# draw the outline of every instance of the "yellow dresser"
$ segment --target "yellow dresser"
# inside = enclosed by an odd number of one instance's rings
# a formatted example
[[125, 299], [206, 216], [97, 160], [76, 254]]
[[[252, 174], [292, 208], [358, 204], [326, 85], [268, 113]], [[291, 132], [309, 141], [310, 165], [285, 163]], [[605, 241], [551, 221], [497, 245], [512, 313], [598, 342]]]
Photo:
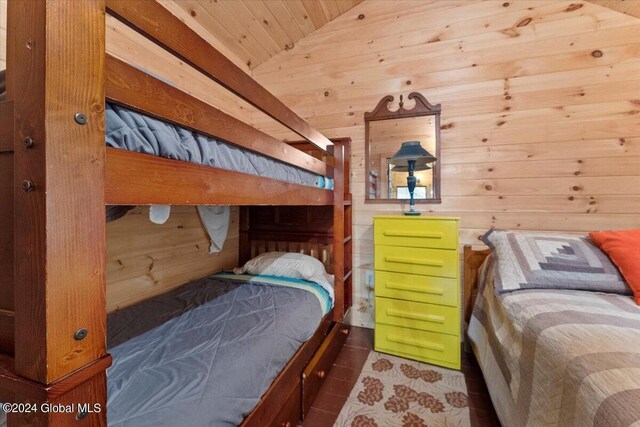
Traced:
[[375, 350], [450, 368], [460, 369], [460, 311], [458, 218], [417, 216], [375, 216], [374, 221], [375, 281]]

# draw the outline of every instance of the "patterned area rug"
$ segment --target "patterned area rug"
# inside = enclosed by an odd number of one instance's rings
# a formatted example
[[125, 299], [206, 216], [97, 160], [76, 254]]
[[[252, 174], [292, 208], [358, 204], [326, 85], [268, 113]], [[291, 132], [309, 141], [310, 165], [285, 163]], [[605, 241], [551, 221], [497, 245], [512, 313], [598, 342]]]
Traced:
[[336, 422], [334, 427], [470, 427], [468, 399], [464, 375], [460, 372], [371, 351], [358, 380]]

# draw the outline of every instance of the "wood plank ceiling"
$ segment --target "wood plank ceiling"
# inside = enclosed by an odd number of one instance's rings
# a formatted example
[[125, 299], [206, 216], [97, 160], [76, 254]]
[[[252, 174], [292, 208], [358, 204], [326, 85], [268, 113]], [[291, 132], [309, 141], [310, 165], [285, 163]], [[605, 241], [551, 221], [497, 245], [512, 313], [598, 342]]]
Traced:
[[636, 17], [640, 17], [640, 0], [590, 0], [590, 2], [602, 6], [607, 7], [614, 10]]
[[222, 42], [226, 47], [252, 69], [282, 51], [293, 49], [299, 40], [333, 20], [364, 0], [272, 0], [268, 1], [250, 0], [189, 0], [174, 2], [185, 11], [207, 31]]

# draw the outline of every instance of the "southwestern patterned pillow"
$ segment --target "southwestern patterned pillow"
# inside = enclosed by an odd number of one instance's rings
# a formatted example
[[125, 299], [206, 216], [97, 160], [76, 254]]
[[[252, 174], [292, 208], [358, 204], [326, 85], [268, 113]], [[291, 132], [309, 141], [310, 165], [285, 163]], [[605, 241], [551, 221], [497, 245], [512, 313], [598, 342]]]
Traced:
[[495, 289], [498, 294], [522, 289], [557, 289], [580, 290], [628, 295], [632, 294], [631, 289], [609, 258], [587, 237], [572, 235], [518, 232], [491, 230], [481, 238], [494, 252], [496, 261], [495, 268]]

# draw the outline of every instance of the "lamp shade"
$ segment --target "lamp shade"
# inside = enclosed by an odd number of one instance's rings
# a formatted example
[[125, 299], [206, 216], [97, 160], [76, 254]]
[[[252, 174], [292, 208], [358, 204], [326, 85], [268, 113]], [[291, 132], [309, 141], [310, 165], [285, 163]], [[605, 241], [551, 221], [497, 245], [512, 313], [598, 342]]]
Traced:
[[415, 160], [417, 164], [425, 164], [432, 163], [438, 159], [422, 147], [420, 141], [408, 141], [402, 143], [400, 150], [390, 159], [390, 164], [397, 166], [402, 166], [407, 167], [410, 160]]
[[[408, 171], [408, 165], [397, 165], [392, 168], [393, 173], [394, 172], [407, 173]], [[428, 170], [432, 168], [425, 163], [421, 163], [423, 164], [416, 164], [414, 171], [416, 172]]]

